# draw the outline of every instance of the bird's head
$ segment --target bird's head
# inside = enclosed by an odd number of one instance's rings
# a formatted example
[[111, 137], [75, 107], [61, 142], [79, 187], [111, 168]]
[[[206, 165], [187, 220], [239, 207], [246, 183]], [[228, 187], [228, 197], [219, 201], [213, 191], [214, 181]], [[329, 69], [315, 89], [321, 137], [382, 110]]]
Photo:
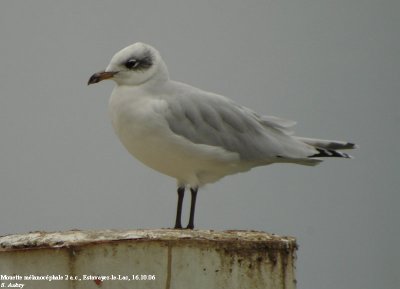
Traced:
[[97, 83], [103, 80], [110, 79], [114, 80], [118, 85], [129, 85], [134, 86], [142, 84], [152, 80], [168, 80], [168, 72], [165, 64], [157, 50], [151, 46], [143, 43], [138, 42], [127, 47], [116, 53], [111, 60], [105, 71], [98, 72], [92, 75], [88, 81], [88, 85]]

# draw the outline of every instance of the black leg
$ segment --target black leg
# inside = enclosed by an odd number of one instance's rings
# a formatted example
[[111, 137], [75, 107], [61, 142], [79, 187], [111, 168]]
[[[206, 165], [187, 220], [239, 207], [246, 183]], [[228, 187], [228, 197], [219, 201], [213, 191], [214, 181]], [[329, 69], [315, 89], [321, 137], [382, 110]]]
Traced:
[[178, 200], [177, 209], [176, 220], [174, 229], [182, 229], [181, 221], [182, 205], [183, 199], [184, 197], [185, 187], [179, 187], [177, 191], [178, 195]]
[[194, 218], [195, 210], [196, 200], [198, 189], [199, 188], [191, 188], [191, 200], [190, 217], [189, 222], [187, 226], [187, 229], [193, 229], [194, 227]]

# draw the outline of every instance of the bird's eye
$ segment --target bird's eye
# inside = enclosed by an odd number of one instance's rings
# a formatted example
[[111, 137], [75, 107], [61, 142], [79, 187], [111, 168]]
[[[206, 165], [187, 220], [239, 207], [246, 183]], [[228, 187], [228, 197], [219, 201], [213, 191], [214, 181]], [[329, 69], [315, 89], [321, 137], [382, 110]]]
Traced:
[[139, 63], [136, 59], [130, 58], [132, 59], [130, 59], [125, 63], [125, 67], [129, 69], [132, 69], [137, 67]]

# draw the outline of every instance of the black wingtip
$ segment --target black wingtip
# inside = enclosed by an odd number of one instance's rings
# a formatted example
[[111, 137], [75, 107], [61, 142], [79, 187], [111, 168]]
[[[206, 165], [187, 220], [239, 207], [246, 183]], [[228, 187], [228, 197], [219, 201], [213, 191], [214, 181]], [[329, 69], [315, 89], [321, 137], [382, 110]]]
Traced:
[[352, 158], [350, 155], [345, 153], [333, 150], [316, 148], [316, 149], [318, 152], [319, 153], [309, 156], [309, 158], [329, 157], [346, 158]]

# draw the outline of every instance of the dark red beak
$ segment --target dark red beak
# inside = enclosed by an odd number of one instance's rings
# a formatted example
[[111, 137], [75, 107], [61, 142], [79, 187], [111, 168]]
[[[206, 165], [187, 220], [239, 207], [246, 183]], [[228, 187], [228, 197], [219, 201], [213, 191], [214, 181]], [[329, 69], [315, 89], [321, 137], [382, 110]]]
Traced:
[[88, 85], [97, 83], [103, 80], [109, 79], [113, 77], [117, 72], [109, 72], [101, 71], [103, 72], [98, 72], [92, 75], [89, 80], [88, 83]]

